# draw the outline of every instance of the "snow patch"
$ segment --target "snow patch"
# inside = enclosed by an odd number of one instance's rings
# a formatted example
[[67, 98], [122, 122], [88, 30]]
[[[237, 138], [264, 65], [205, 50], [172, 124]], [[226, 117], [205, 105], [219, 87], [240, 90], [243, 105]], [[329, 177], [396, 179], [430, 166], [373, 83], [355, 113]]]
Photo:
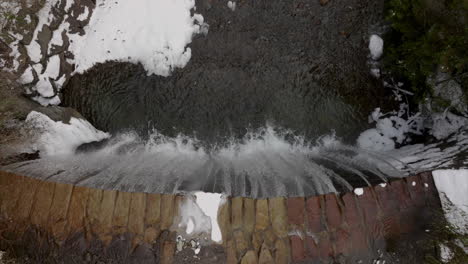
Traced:
[[364, 194], [364, 192], [363, 188], [356, 188], [355, 190], [354, 188], [354, 193], [358, 196], [360, 196]]
[[236, 7], [236, 2], [230, 1], [229, 0], [227, 4], [228, 8], [229, 8], [233, 11], [235, 11]]
[[384, 42], [382, 38], [379, 36], [374, 34], [372, 35], [371, 36], [369, 42], [369, 49], [373, 60], [377, 60], [382, 56], [383, 52]]
[[26, 119], [26, 123], [32, 126], [39, 134], [34, 144], [35, 148], [43, 154], [50, 156], [63, 155], [69, 155], [74, 154], [76, 148], [82, 144], [101, 140], [109, 137], [109, 134], [96, 129], [87, 121], [79, 118], [71, 117], [69, 124], [64, 123], [60, 121], [54, 121], [44, 114], [32, 110], [28, 115]]
[[453, 226], [457, 228], [458, 232], [468, 235], [468, 170], [464, 169], [465, 170], [439, 170], [433, 171], [433, 177], [437, 188], [439, 192], [443, 208], [446, 218]]
[[149, 74], [168, 76], [174, 68], [182, 68], [187, 64], [191, 56], [191, 49], [186, 47], [191, 41], [193, 35], [200, 32], [200, 26], [204, 23], [202, 15], [197, 14], [191, 15], [191, 11], [195, 6], [195, 0], [163, 0], [157, 1], [149, 0], [127, 1], [107, 1], [101, 0], [96, 3], [96, 9], [93, 13], [89, 24], [85, 29], [85, 37], [72, 41], [70, 51], [75, 54], [76, 72], [81, 73], [90, 68], [95, 64], [113, 60], [120, 61], [128, 61], [134, 63], [141, 63]]
[[218, 243], [222, 241], [222, 237], [219, 225], [218, 226], [217, 216], [219, 207], [223, 204], [225, 200], [222, 196], [222, 194], [216, 193], [194, 192], [194, 198], [188, 197], [186, 201], [181, 205], [180, 210], [181, 220], [180, 218], [179, 227], [185, 227], [185, 231], [187, 235], [211, 234], [211, 240]]

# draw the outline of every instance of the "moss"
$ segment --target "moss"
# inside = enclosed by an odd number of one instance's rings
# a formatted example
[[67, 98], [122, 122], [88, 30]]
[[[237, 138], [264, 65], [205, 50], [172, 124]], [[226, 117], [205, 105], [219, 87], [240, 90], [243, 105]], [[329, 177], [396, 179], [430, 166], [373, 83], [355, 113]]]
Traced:
[[[467, 83], [468, 59], [468, 27], [466, 23], [468, 8], [465, 0], [445, 0], [441, 1], [429, 0], [388, 0], [386, 6], [386, 18], [391, 24], [391, 30], [386, 35], [386, 55], [384, 59], [384, 65], [391, 73], [409, 81], [412, 89], [415, 93], [417, 101], [431, 95], [432, 91], [426, 81], [429, 76], [434, 73], [438, 66], [455, 76], [463, 84]], [[464, 86], [465, 92], [468, 87]]]

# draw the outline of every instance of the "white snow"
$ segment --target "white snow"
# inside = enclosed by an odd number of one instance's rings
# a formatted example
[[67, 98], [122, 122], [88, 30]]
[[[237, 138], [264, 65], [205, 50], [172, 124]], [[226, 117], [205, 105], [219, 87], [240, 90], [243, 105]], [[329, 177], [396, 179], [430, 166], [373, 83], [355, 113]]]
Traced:
[[[66, 33], [70, 41], [68, 51], [74, 55], [74, 59], [67, 59], [68, 63], [75, 64], [75, 73], [82, 73], [98, 63], [109, 61], [125, 61], [142, 64], [149, 75], [153, 74], [167, 76], [176, 68], [183, 68], [191, 58], [191, 49], [186, 46], [191, 42], [194, 34], [202, 33], [206, 35], [208, 31], [208, 24], [204, 23], [203, 16], [192, 12], [195, 8], [195, 0], [144, 0], [128, 1], [120, 0], [112, 1], [98, 0], [92, 13], [87, 6], [77, 19], [84, 22], [91, 15], [89, 24], [84, 28], [85, 32], [83, 36], [70, 33], [70, 25], [66, 21], [69, 15], [65, 14], [64, 22], [54, 31], [47, 51], [52, 52], [52, 47], [63, 45], [62, 32]], [[50, 24], [53, 18], [52, 9], [60, 0], [46, 1], [45, 5], [37, 14], [39, 21], [30, 44], [25, 47], [32, 63], [38, 64], [45, 54], [41, 54], [41, 48], [37, 40], [38, 33], [42, 30], [43, 26]], [[50, 100], [54, 93], [49, 78], [56, 80], [60, 69], [54, 64], [39, 76], [39, 82], [34, 88], [43, 98], [37, 98], [39, 102], [44, 105], [61, 102], [57, 99]], [[67, 0], [65, 10], [69, 10], [75, 0]], [[66, 81], [65, 79], [55, 83], [56, 88], [60, 91], [61, 85]]]
[[432, 115], [432, 118], [434, 123], [431, 130], [431, 134], [438, 139], [443, 139], [447, 138], [451, 134], [455, 133], [463, 128], [468, 127], [468, 118], [463, 117], [455, 115], [449, 112], [445, 113], [436, 113]]
[[70, 120], [69, 125], [60, 121], [54, 121], [44, 114], [32, 110], [28, 115], [26, 119], [26, 123], [33, 127], [38, 135], [34, 143], [35, 149], [48, 156], [65, 155], [73, 154], [77, 147], [84, 143], [87, 143], [104, 139], [109, 137], [110, 135], [94, 128], [88, 121], [72, 117]]
[[439, 244], [440, 252], [440, 257], [442, 262], [444, 263], [448, 263], [452, 260], [454, 256], [454, 252], [452, 252], [452, 250], [444, 244], [440, 243], [442, 244]]
[[89, 9], [86, 5], [85, 8], [85, 9], [83, 13], [78, 16], [77, 20], [81, 21], [85, 21], [88, 18], [89, 14]]
[[191, 235], [196, 235], [204, 233], [209, 234], [211, 233], [211, 240], [218, 243], [222, 241], [222, 235], [218, 224], [217, 217], [219, 207], [224, 203], [224, 199], [221, 194], [215, 193], [195, 192], [194, 194], [195, 198], [189, 198], [180, 206], [180, 215], [181, 217], [179, 227], [185, 227], [186, 234]]
[[372, 35], [371, 36], [369, 42], [369, 48], [371, 55], [372, 59], [377, 60], [382, 56], [383, 52], [384, 42], [382, 38], [379, 36], [374, 34]]
[[468, 234], [468, 169], [462, 170], [439, 170], [433, 171], [433, 175], [436, 187], [441, 195], [440, 196], [446, 218], [453, 226], [457, 228], [457, 231], [463, 234]]
[[200, 26], [204, 21], [200, 14], [191, 15], [191, 11], [195, 5], [195, 0], [164, 0], [110, 1], [98, 0], [89, 24], [85, 29], [84, 37], [76, 39], [71, 44], [71, 50], [74, 54], [78, 73], [82, 73], [97, 63], [113, 60], [122, 61], [128, 61], [142, 64], [149, 74], [168, 76], [174, 68], [182, 68], [187, 64], [191, 56], [191, 49], [186, 47], [191, 41], [193, 35], [200, 32]]
[[229, 0], [227, 4], [228, 8], [229, 8], [233, 11], [235, 11], [236, 7], [236, 2], [230, 1]]
[[356, 188], [355, 187], [354, 192], [357, 196], [360, 196], [364, 194], [364, 192], [363, 188]]

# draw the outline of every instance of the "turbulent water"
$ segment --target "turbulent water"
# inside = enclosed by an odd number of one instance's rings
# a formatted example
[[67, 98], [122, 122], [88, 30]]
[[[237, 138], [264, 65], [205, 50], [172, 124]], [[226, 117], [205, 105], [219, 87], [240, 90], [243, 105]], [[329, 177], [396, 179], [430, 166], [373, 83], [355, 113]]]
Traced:
[[278, 132], [270, 126], [248, 134], [241, 140], [233, 140], [226, 144], [206, 149], [195, 139], [182, 136], [168, 138], [156, 132], [152, 133], [150, 139], [144, 141], [134, 133], [121, 134], [112, 138], [98, 146], [94, 145], [79, 148], [76, 154], [43, 156], [41, 159], [8, 166], [8, 170], [45, 179], [101, 188], [143, 192], [172, 193], [196, 190], [225, 193], [231, 195], [256, 197], [316, 195], [331, 192], [349, 190], [355, 187], [384, 182], [390, 177], [400, 177], [404, 175], [386, 162], [384, 158], [369, 154], [357, 149], [343, 145], [331, 135], [322, 137], [316, 142], [306, 142], [303, 137], [294, 136], [286, 131]]

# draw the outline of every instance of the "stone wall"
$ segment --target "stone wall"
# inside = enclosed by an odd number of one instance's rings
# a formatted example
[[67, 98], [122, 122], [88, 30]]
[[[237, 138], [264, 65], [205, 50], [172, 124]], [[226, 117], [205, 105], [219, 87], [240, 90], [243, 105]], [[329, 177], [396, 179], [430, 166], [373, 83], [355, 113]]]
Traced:
[[231, 198], [219, 209], [218, 220], [223, 236], [222, 245], [203, 246], [198, 258], [186, 257], [182, 252], [176, 253], [176, 225], [179, 205], [185, 197], [178, 195], [134, 193], [86, 188], [65, 184], [41, 181], [26, 177], [0, 172], [0, 249], [43, 261], [49, 259], [80, 263], [84, 262], [111, 263], [266, 263], [314, 263], [333, 259], [360, 260], [373, 259], [379, 250], [384, 250], [390, 241], [406, 234], [417, 232], [423, 225], [440, 206], [437, 192], [430, 173], [425, 173], [405, 179], [394, 181], [387, 185], [364, 188], [363, 196], [347, 193], [342, 195], [328, 194], [322, 196], [260, 199], [237, 197]]

